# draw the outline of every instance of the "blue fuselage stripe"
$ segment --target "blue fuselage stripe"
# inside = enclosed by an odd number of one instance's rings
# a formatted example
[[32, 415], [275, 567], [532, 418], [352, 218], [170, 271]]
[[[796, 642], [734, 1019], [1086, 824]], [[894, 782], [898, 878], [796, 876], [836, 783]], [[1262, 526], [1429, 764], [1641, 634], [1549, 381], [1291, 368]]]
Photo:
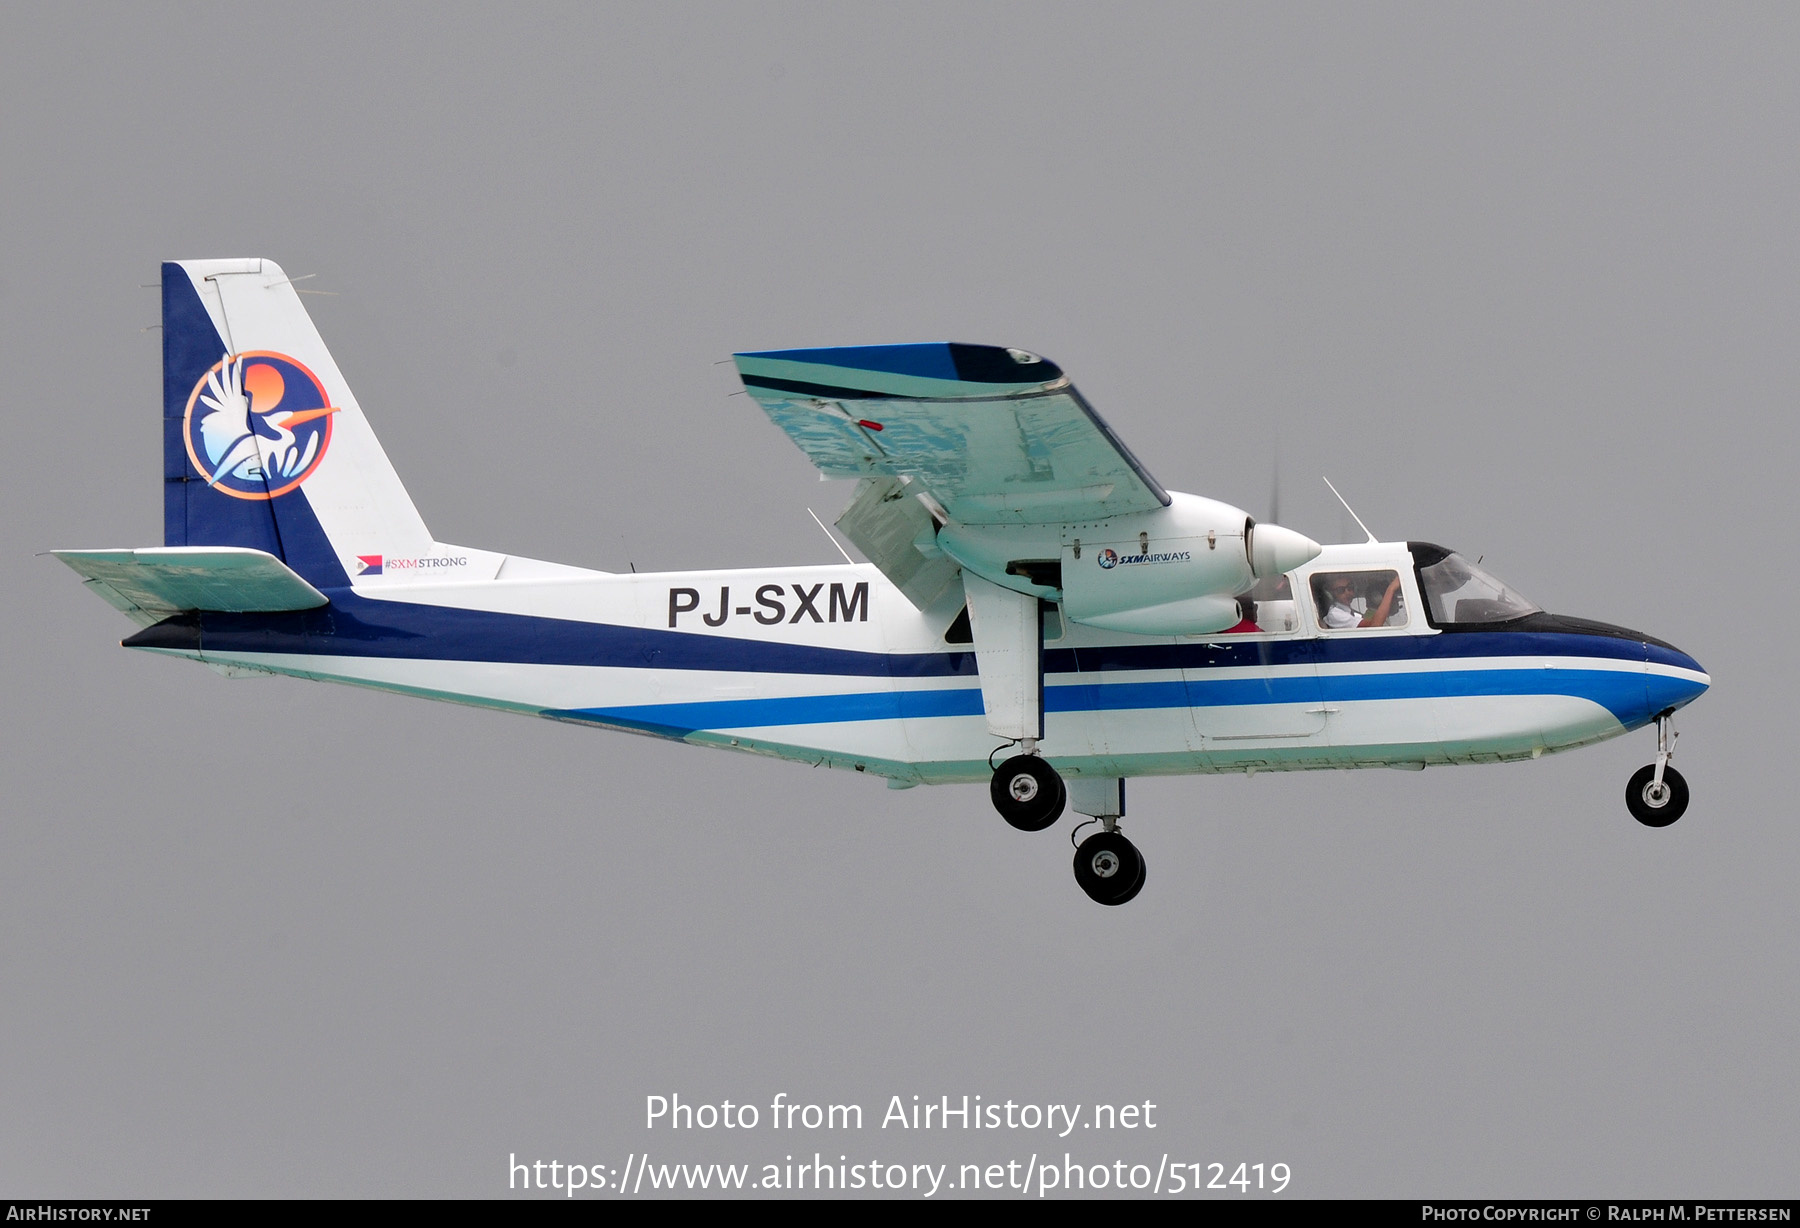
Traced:
[[[1049, 713], [1490, 695], [1568, 695], [1592, 699], [1630, 728], [1701, 693], [1705, 685], [1655, 672], [1657, 665], [1701, 671], [1685, 654], [1609, 635], [1499, 630], [1478, 633], [1139, 644], [1045, 649], [1044, 665], [1049, 681], [1044, 702]], [[369, 599], [336, 587], [326, 608], [286, 614], [200, 614], [158, 624], [128, 641], [141, 646], [210, 652], [358, 657], [869, 679], [868, 686], [935, 679], [978, 680], [975, 653], [965, 650], [885, 653]], [[967, 686], [862, 691], [835, 695], [658, 704], [548, 712], [664, 732], [973, 715], [982, 711], [979, 689]], [[1534, 665], [1456, 668], [1471, 659], [1538, 658]], [[1162, 674], [1162, 680], [1124, 682], [1105, 681], [1124, 672]], [[1589, 669], [1579, 663], [1598, 659], [1637, 668]], [[1337, 673], [1343, 666], [1376, 666], [1376, 673]], [[1229, 669], [1251, 676], [1216, 677]]]
[[[1624, 724], [1641, 718], [1646, 706], [1646, 676], [1638, 672], [1583, 669], [1502, 669], [1487, 669], [1278, 678], [1051, 685], [1045, 687], [1045, 710], [1050, 713], [1241, 706], [1276, 703], [1335, 702], [1485, 696], [1567, 696], [1587, 699], [1608, 709]], [[978, 716], [984, 712], [979, 688], [958, 688], [656, 704], [558, 711], [554, 715], [634, 727], [681, 731], [840, 723], [875, 720]], [[1686, 699], [1698, 691], [1698, 684], [1654, 677]]]

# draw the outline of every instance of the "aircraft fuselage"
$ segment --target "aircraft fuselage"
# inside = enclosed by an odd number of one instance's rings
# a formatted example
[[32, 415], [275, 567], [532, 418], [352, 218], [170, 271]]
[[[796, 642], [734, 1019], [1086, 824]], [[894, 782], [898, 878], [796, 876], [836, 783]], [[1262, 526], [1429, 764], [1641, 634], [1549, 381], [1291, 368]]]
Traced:
[[[883, 775], [897, 784], [985, 781], [995, 740], [987, 731], [973, 646], [949, 641], [960, 600], [919, 611], [870, 564], [442, 583], [368, 584], [331, 592], [323, 609], [277, 614], [189, 614], [141, 632], [126, 644], [228, 667], [342, 682]], [[1417, 613], [1404, 626], [1328, 631], [1305, 604], [1307, 574], [1386, 563], [1401, 572], [1409, 610], [1424, 611], [1403, 545], [1332, 546], [1296, 576], [1292, 630], [1148, 638], [1066, 623], [1046, 606], [1042, 754], [1067, 775], [1103, 777], [1385, 765], [1407, 767], [1530, 758], [1619, 735], [1700, 694], [1707, 677], [1687, 655], [1615, 628], [1540, 618], [1530, 629], [1460, 632], [1433, 628]]]

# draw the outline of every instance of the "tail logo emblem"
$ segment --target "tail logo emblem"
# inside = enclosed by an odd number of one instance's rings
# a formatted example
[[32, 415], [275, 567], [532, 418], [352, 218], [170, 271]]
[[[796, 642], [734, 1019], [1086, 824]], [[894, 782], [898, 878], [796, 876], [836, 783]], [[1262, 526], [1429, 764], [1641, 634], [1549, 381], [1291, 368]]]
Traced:
[[333, 407], [320, 381], [308, 368], [289, 356], [269, 351], [251, 351], [222, 357], [196, 384], [185, 407], [184, 434], [188, 456], [209, 487], [234, 498], [267, 501], [293, 491], [315, 471], [331, 441]]

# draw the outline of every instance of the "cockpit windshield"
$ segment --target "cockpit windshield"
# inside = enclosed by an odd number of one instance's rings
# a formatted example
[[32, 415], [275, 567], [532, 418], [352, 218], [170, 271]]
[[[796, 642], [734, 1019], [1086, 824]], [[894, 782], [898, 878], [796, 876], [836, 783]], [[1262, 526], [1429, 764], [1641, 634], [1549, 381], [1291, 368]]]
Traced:
[[1427, 602], [1432, 622], [1439, 625], [1504, 622], [1541, 612], [1541, 609], [1456, 552], [1425, 543], [1408, 543], [1416, 564], [1421, 588]]

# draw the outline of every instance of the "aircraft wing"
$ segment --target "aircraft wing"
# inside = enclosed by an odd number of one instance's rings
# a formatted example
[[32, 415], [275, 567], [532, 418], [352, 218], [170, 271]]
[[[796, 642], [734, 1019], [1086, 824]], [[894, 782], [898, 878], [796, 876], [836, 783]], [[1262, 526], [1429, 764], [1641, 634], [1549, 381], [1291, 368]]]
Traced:
[[733, 356], [747, 391], [828, 477], [906, 478], [913, 490], [926, 492], [953, 520], [968, 525], [1062, 523], [1148, 510], [1170, 503], [1169, 496], [1051, 361], [1019, 350], [952, 342], [742, 353]]
[[85, 578], [88, 588], [145, 627], [183, 611], [276, 612], [309, 609], [329, 604], [326, 597], [280, 560], [261, 550], [235, 547], [200, 546], [102, 550], [67, 550], [50, 552]]

